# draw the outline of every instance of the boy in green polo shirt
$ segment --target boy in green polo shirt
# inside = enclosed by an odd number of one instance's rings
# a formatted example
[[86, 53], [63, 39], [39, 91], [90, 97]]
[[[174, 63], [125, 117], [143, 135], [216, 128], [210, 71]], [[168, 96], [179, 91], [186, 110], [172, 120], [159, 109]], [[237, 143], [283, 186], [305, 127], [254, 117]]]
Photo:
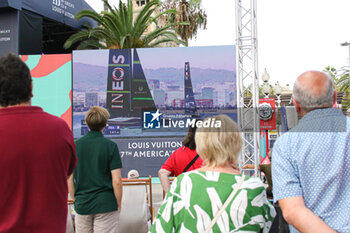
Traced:
[[102, 133], [110, 116], [107, 110], [101, 107], [94, 106], [90, 108], [85, 117], [85, 120], [90, 130], [86, 135], [75, 141], [78, 160], [77, 166], [73, 174], [68, 180], [69, 190], [70, 194], [74, 201], [75, 212], [77, 212], [75, 220], [77, 233], [94, 232], [104, 232], [109, 233], [117, 231], [122, 198], [122, 186], [121, 173], [122, 163], [117, 145], [112, 141], [104, 137]]

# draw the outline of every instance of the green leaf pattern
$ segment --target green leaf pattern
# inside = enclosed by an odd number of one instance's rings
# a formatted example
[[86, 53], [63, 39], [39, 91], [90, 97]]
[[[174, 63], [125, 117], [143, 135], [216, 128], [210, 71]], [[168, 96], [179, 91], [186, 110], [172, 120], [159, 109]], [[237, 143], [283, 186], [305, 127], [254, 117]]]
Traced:
[[[219, 196], [215, 189], [216, 188], [211, 187], [206, 189], [211, 202], [212, 212], [214, 216], [215, 216], [217, 212], [219, 212], [220, 209], [223, 204], [221, 201]], [[218, 226], [221, 232], [229, 232], [229, 221], [228, 214], [225, 212], [223, 212], [218, 219], [216, 223]]]
[[180, 182], [181, 189], [179, 190], [181, 190], [179, 194], [174, 192], [173, 195], [177, 196], [179, 199], [180, 200], [175, 203], [174, 204], [174, 213], [175, 215], [183, 209], [181, 208], [185, 208], [191, 216], [193, 219], [194, 217], [191, 211], [189, 210], [191, 197], [192, 187], [192, 182], [188, 175], [186, 173], [183, 177], [181, 184]]
[[[209, 225], [211, 221], [211, 219], [207, 213], [200, 207], [197, 205], [195, 205], [194, 208], [196, 212], [197, 219], [197, 223], [196, 226], [197, 232], [204, 232], [205, 230]], [[209, 232], [212, 233], [212, 231]]]
[[171, 214], [173, 201], [173, 197], [169, 197], [166, 203], [165, 202], [165, 206], [164, 210], [162, 214], [162, 219], [163, 217], [164, 221], [169, 222]]
[[[254, 231], [236, 231], [234, 232], [241, 233], [257, 233]], [[229, 232], [231, 233], [234, 231]]]
[[193, 233], [183, 225], [185, 224], [183, 223], [181, 224], [181, 228], [180, 232], [183, 233]]
[[252, 205], [254, 206], [261, 207], [265, 204], [267, 204], [267, 201], [265, 193], [261, 193], [252, 200]]
[[155, 224], [156, 232], [161, 233], [165, 233], [165, 232], [162, 227], [161, 221], [158, 219], [155, 221]]
[[230, 208], [230, 216], [234, 226], [235, 226], [236, 229], [239, 229], [243, 224], [243, 220], [246, 210], [248, 201], [247, 198], [247, 191], [245, 190], [241, 190], [236, 196], [236, 197], [233, 201]]
[[203, 173], [197, 171], [193, 171], [193, 173], [198, 175], [202, 176], [205, 180], [210, 181], [218, 182], [220, 175], [220, 173], [218, 172], [212, 172], [210, 171]]
[[[177, 177], [172, 184], [158, 213], [150, 231], [159, 233], [166, 232], [179, 232], [183, 233], [196, 232], [204, 232], [215, 215], [219, 210], [241, 177], [240, 175], [236, 175], [216, 172], [208, 172], [192, 171], [183, 174]], [[262, 232], [267, 233], [270, 229], [276, 213], [272, 205], [267, 201], [265, 189], [263, 184], [258, 178], [246, 177], [246, 178], [236, 196], [220, 217], [210, 232], [236, 232], [243, 233]]]

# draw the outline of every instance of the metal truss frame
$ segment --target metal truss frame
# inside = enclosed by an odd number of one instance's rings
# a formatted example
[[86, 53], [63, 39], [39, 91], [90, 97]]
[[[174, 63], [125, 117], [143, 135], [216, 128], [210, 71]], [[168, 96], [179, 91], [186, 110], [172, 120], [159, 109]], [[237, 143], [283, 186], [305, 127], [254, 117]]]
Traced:
[[236, 47], [237, 69], [237, 96], [238, 118], [238, 122], [243, 138], [243, 142], [242, 151], [240, 157], [240, 167], [245, 173], [252, 169], [242, 169], [242, 166], [248, 164], [253, 164], [254, 168], [255, 176], [260, 176], [260, 172], [258, 172], [258, 165], [260, 162], [260, 145], [259, 122], [258, 114], [259, 96], [258, 67], [258, 54], [257, 31], [257, 0], [235, 0], [236, 10]]

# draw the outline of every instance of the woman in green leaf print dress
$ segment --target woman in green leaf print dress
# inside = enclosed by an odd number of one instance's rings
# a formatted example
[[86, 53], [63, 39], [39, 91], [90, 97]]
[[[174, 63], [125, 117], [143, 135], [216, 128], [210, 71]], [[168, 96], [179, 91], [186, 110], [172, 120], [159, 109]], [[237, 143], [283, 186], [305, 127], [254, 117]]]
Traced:
[[[204, 162], [202, 168], [182, 174], [175, 179], [171, 186], [159, 211], [151, 227], [150, 232], [165, 233], [177, 232], [182, 233], [199, 232], [200, 233], [205, 232], [216, 214], [238, 183], [242, 177], [239, 170], [236, 165], [242, 144], [242, 140], [236, 124], [227, 115], [221, 115], [210, 118], [216, 122], [220, 122], [220, 128], [218, 123], [213, 125], [209, 123], [209, 127], [198, 127], [195, 139], [198, 153]], [[264, 186], [260, 179], [252, 177], [245, 177], [233, 199], [219, 217], [215, 224], [208, 232], [241, 232], [239, 233], [269, 232], [273, 220], [276, 214], [274, 208], [267, 200]], [[203, 126], [208, 119], [203, 120]]]

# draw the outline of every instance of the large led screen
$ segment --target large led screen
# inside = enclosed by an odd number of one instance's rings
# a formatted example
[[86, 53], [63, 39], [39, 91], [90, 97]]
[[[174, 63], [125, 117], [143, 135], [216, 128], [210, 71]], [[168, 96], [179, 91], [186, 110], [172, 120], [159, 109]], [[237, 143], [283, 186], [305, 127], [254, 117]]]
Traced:
[[[174, 126], [173, 119], [203, 118], [219, 114], [227, 114], [236, 121], [236, 85], [235, 46], [217, 46], [213, 47], [190, 47], [129, 49], [119, 50], [93, 50], [73, 51], [73, 127], [74, 135], [77, 139], [88, 131], [84, 118], [87, 111], [91, 106], [102, 106], [109, 110], [111, 117], [104, 132], [105, 136], [112, 137], [172, 136], [182, 136], [186, 134], [187, 129], [165, 129]], [[161, 117], [163, 121], [162, 126], [155, 124]]]

